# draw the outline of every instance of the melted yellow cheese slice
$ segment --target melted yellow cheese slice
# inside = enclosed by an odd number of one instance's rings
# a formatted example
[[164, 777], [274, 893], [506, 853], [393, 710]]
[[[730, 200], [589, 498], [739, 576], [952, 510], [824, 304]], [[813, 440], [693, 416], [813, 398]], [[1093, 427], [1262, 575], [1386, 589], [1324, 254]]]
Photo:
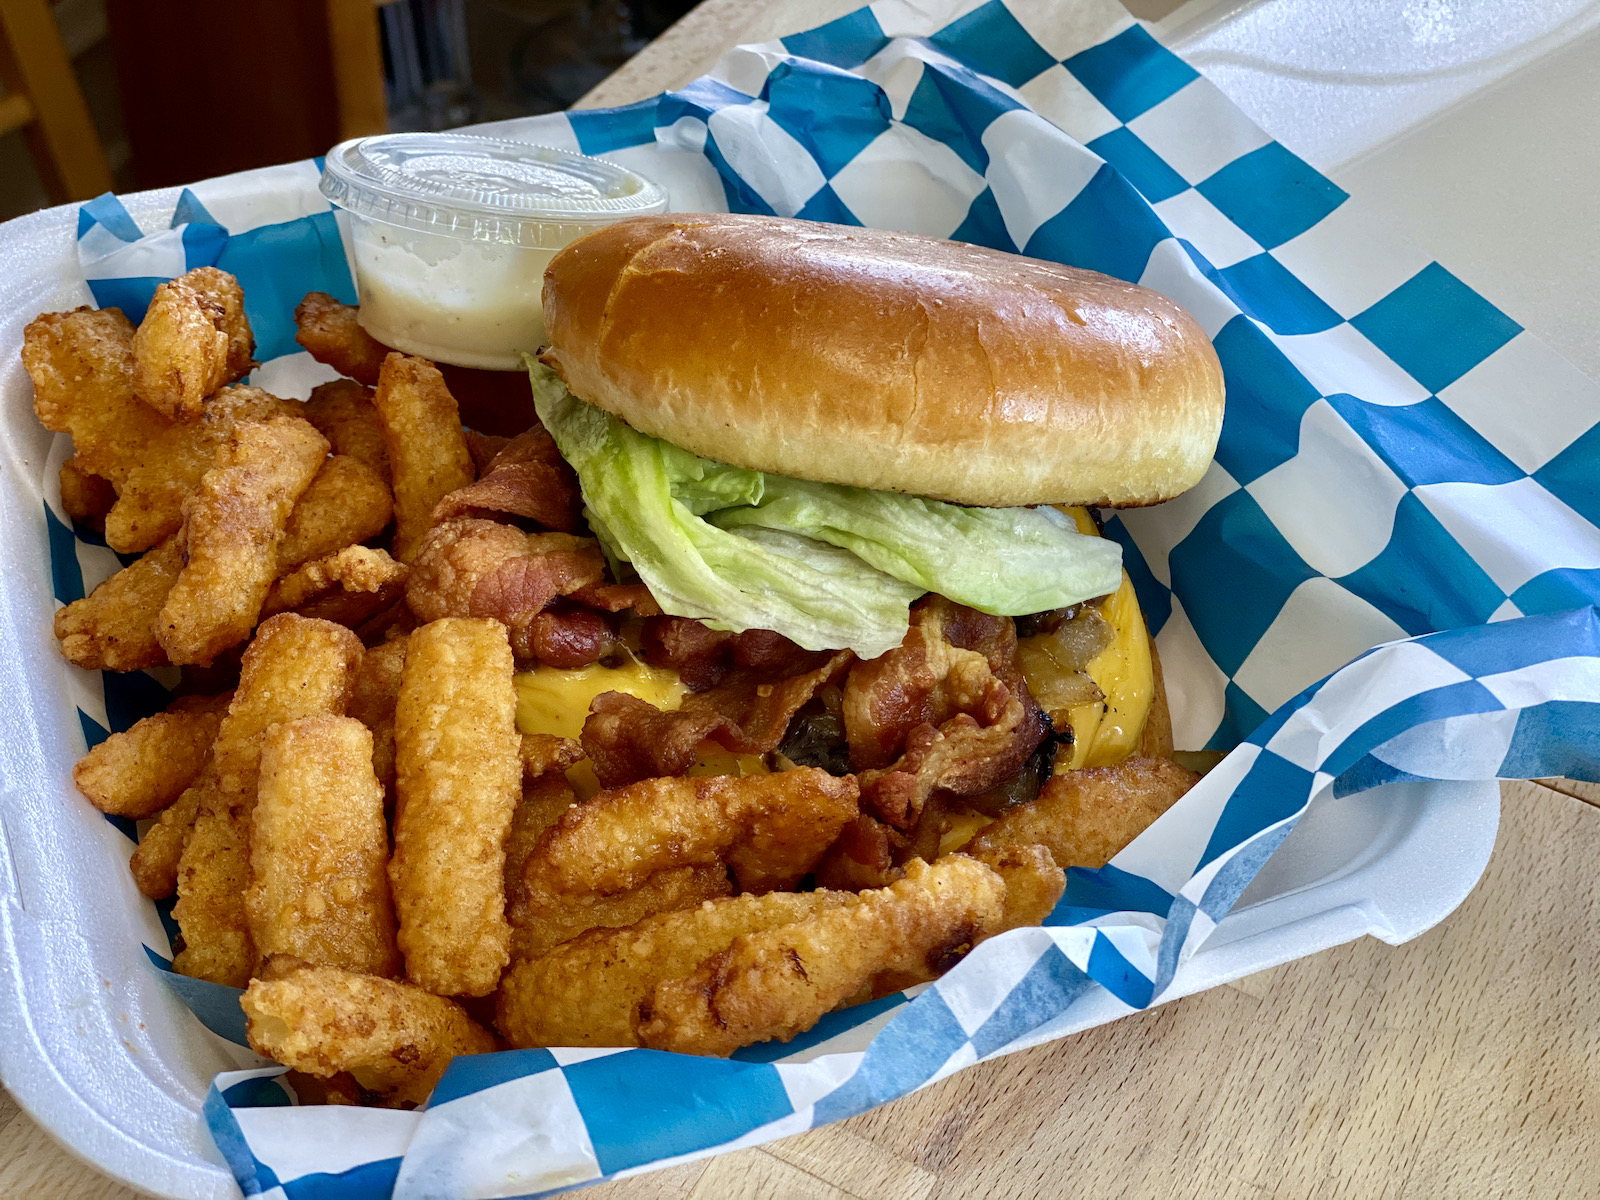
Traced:
[[[622, 667], [589, 666], [571, 671], [544, 667], [515, 675], [517, 699], [517, 728], [523, 733], [579, 738], [593, 698], [607, 691], [620, 691], [637, 697], [664, 711], [678, 710], [687, 691], [675, 671], [634, 662]], [[688, 775], [728, 775], [743, 776], [769, 773], [760, 755], [735, 754], [711, 742], [703, 742]], [[587, 758], [567, 770], [568, 780], [581, 800], [599, 791], [599, 783]]]
[[[617, 691], [633, 695], [665, 711], [678, 709], [687, 690], [673, 669], [651, 667], [636, 661], [620, 667], [607, 667], [596, 664], [577, 669], [537, 668], [514, 676], [517, 699], [516, 723], [519, 731], [526, 734], [546, 734], [575, 739], [579, 738], [593, 699], [604, 692]], [[585, 758], [567, 770], [567, 778], [579, 800], [587, 799], [601, 789], [591, 763]]]
[[[1084, 668], [1106, 699], [1070, 708], [1068, 718], [1075, 737], [1070, 755], [1057, 755], [1055, 774], [1082, 767], [1109, 765], [1129, 756], [1136, 749], [1154, 698], [1153, 670], [1147, 629], [1129, 575], [1124, 571], [1120, 588], [1100, 604], [1100, 612], [1113, 630], [1112, 642]], [[1065, 507], [1060, 510], [1073, 518], [1082, 533], [1094, 534], [1098, 531], [1086, 509]]]
[[527, 734], [546, 734], [575, 739], [579, 737], [593, 699], [604, 692], [617, 691], [636, 696], [665, 711], [678, 709], [687, 690], [674, 670], [633, 662], [619, 668], [595, 665], [570, 670], [542, 667], [515, 675], [517, 702], [516, 724], [520, 732]]

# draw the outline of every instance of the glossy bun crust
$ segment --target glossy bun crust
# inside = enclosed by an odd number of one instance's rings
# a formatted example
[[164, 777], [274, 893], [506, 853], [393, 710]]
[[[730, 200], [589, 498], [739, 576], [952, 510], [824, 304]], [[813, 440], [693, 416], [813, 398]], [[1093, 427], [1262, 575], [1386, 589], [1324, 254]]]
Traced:
[[1144, 505], [1170, 498], [1199, 482], [1214, 452], [1223, 417], [1223, 379], [1215, 351], [1194, 318], [1160, 294], [1103, 275], [929, 237], [774, 218], [721, 214], [671, 214], [623, 221], [575, 241], [551, 259], [542, 295], [550, 343], [545, 358], [576, 394], [648, 433], [724, 463], [822, 481], [926, 495], [969, 505], [1002, 506], [1044, 503]]

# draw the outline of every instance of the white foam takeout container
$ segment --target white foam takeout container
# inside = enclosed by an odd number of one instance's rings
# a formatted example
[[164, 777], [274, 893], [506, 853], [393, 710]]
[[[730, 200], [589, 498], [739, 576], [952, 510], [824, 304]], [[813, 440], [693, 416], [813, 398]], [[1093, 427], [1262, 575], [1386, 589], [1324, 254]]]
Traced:
[[[18, 358], [23, 326], [36, 314], [91, 302], [75, 258], [76, 210], [68, 205], [0, 225], [0, 429], [0, 691], [6, 709], [0, 741], [0, 1080], [35, 1119], [77, 1154], [133, 1186], [164, 1195], [195, 1198], [239, 1195], [199, 1115], [212, 1075], [240, 1065], [242, 1052], [208, 1033], [148, 966], [141, 944], [164, 945], [151, 906], [137, 894], [125, 864], [132, 844], [75, 793], [69, 769], [85, 747], [74, 706], [86, 688], [59, 656], [50, 627], [54, 605], [40, 489], [53, 436], [40, 428], [31, 411], [31, 388]], [[1179, 972], [1166, 998], [1187, 995], [1365, 935], [1395, 944], [1416, 936], [1445, 917], [1475, 885], [1492, 851], [1500, 811], [1496, 784], [1395, 785], [1313, 806], [1202, 949]], [[1379, 53], [1393, 59], [1403, 20], [1379, 40], [1336, 18], [1350, 7], [1335, 0], [1281, 0], [1233, 5], [1197, 0], [1158, 26], [1168, 42], [1223, 84], [1243, 88], [1245, 109], [1292, 149], [1316, 142], [1311, 158], [1359, 196], [1403, 183], [1415, 159], [1399, 152], [1409, 127], [1393, 113], [1408, 102], [1413, 126], [1442, 112], [1468, 112], [1507, 72], [1481, 70], [1464, 92], [1458, 42], [1428, 42], [1428, 26], [1414, 27], [1407, 77], [1424, 78], [1430, 62], [1453, 91], [1386, 84]], [[1561, 45], [1592, 42], [1591, 4], [1567, 0], [1577, 17], [1555, 26], [1499, 23], [1484, 5], [1474, 53], [1529, 75], [1554, 62], [1546, 88], [1563, 86]], [[1339, 89], [1388, 88], [1386, 116], [1364, 155], [1359, 135], [1302, 94], [1306, 73], [1296, 59], [1314, 40], [1323, 61], [1344, 64]], [[1031, 1040], [1042, 1041], [1126, 1015], [1128, 1008], [1097, 989]], [[145, 229], [163, 227], [178, 197], [171, 188], [123, 198]], [[1513, 306], [1511, 313], [1581, 362], [1563, 331]], [[1392, 17], [1409, 7], [1395, 0], [1364, 0], [1356, 7]], [[1469, 279], [1498, 301], [1497, 281], [1515, 291], [1516, 278], [1493, 276]], [[1533, 197], [1526, 206], [1578, 203]], [[1423, 240], [1449, 264], [1452, 254]]]

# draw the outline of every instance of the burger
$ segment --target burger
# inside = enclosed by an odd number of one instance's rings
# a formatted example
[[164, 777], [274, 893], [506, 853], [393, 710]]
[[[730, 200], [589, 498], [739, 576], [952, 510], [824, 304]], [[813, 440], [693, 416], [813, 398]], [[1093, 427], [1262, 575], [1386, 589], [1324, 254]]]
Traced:
[[1114, 542], [1100, 536], [1090, 509], [1158, 504], [1197, 484], [1212, 458], [1223, 418], [1223, 377], [1213, 347], [1193, 317], [1159, 293], [1092, 272], [924, 236], [749, 215], [676, 214], [627, 220], [575, 241], [550, 261], [542, 290], [549, 344], [531, 367], [537, 412], [581, 482], [586, 518], [616, 570], [638, 577], [665, 612], [722, 631], [771, 630], [809, 651], [848, 649], [866, 663], [905, 644], [914, 607], [935, 596], [979, 613], [1017, 619], [1018, 659], [1033, 698], [1050, 717], [1056, 770], [1112, 762], [1138, 749], [1153, 708], [1166, 721], [1146, 628]]

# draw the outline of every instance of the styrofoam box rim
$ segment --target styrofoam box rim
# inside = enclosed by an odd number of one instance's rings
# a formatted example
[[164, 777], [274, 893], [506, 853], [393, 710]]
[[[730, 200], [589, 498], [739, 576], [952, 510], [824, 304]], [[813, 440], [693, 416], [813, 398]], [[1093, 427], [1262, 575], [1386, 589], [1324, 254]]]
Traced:
[[[90, 302], [75, 257], [76, 208], [65, 205], [0, 225], [0, 417], [7, 437], [0, 468], [0, 686], [9, 714], [0, 762], [0, 1079], [30, 1115], [75, 1153], [116, 1178], [153, 1193], [197, 1199], [239, 1194], [204, 1127], [199, 1108], [212, 1073], [237, 1065], [237, 1052], [206, 1032], [147, 966], [140, 942], [160, 936], [125, 867], [131, 844], [77, 796], [68, 772], [85, 745], [73, 708], [84, 681], [59, 657], [49, 625], [54, 608], [39, 484], [52, 435], [38, 427], [19, 356], [22, 328], [35, 314]], [[1446, 916], [1468, 894], [1489, 859], [1498, 823], [1498, 790], [1493, 783], [1395, 786], [1325, 804], [1309, 812], [1204, 949], [1182, 968], [1167, 998], [1187, 995], [1369, 933], [1393, 944], [1414, 936]], [[1001, 1052], [1007, 1053], [1126, 1015], [1129, 1010], [1103, 991], [1091, 994], [1050, 1026]], [[162, 226], [176, 201], [175, 188], [125, 197], [130, 212], [146, 229]]]

